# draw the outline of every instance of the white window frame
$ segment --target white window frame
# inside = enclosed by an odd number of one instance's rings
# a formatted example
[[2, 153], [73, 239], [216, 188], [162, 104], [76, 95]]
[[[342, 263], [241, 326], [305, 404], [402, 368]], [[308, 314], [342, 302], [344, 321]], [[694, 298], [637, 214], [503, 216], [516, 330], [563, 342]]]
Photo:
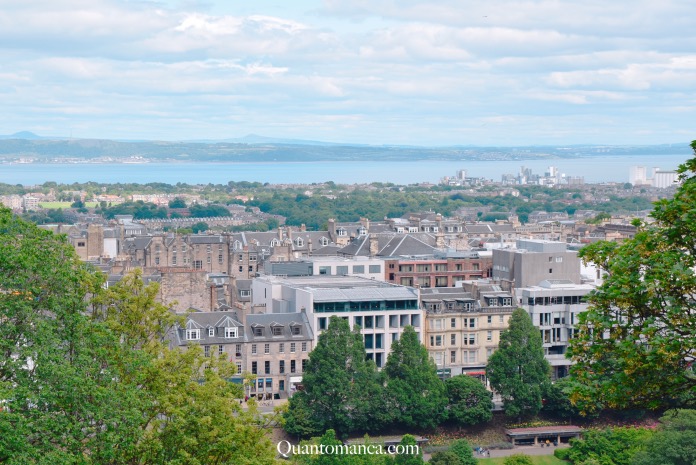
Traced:
[[226, 338], [237, 338], [238, 336], [238, 328], [236, 327], [225, 327], [224, 336]]
[[200, 329], [187, 329], [186, 332], [186, 340], [200, 340]]

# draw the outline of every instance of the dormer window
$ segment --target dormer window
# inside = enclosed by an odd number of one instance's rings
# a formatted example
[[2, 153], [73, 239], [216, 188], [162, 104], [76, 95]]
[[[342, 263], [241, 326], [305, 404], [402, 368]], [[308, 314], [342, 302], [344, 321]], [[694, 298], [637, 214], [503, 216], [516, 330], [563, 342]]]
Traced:
[[215, 335], [215, 328], [211, 327], [209, 327], [208, 330], [208, 336], [210, 337], [214, 337]]
[[281, 336], [283, 331], [283, 327], [281, 326], [274, 326], [270, 329], [272, 329], [272, 335], [275, 336]]
[[367, 229], [364, 227], [362, 227], [358, 229], [358, 233], [360, 236], [364, 236], [367, 235]]
[[304, 246], [304, 242], [302, 238], [298, 237], [295, 241], [295, 243], [297, 247], [302, 247]]
[[280, 241], [278, 239], [274, 238], [275, 239], [272, 239], [270, 243], [271, 247], [275, 247], [280, 246]]
[[253, 335], [258, 337], [259, 336], [263, 336], [263, 327], [254, 327], [253, 330]]
[[347, 235], [347, 231], [343, 228], [341, 228], [337, 230], [338, 236], [345, 236]]
[[224, 337], [227, 338], [237, 338], [238, 336], [238, 328], [236, 327], [225, 327]]
[[512, 304], [512, 298], [502, 298], [502, 305], [505, 306], [511, 306]]
[[236, 250], [240, 250], [242, 247], [241, 241], [235, 240], [233, 244], [233, 249]]
[[329, 241], [326, 237], [322, 236], [320, 239], [320, 244], [323, 246], [327, 246], [329, 242]]
[[198, 329], [187, 329], [186, 332], [186, 340], [200, 340], [200, 330]]
[[294, 335], [301, 335], [301, 326], [299, 325], [293, 325], [291, 328], [291, 334]]

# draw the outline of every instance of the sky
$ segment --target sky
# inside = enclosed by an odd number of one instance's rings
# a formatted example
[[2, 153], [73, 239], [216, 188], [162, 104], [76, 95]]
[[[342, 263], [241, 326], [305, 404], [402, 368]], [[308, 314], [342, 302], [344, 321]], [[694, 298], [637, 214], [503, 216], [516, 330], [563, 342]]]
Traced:
[[696, 140], [696, 3], [692, 0], [261, 0], [156, 1], [126, 0], [0, 0], [0, 135], [28, 130], [43, 136], [86, 138], [168, 140], [221, 140], [255, 134], [269, 137], [366, 144], [439, 146], [458, 145], [501, 146], [595, 144], [621, 145], [673, 143]]

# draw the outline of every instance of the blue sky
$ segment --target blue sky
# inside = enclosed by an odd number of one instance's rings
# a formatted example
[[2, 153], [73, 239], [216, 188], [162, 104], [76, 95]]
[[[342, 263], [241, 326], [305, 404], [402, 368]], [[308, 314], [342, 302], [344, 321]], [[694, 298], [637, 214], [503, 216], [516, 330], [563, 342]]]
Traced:
[[93, 138], [176, 140], [237, 138], [251, 133], [271, 137], [374, 144], [444, 145], [645, 144], [681, 142], [696, 140], [696, 2], [689, 0], [519, 0], [434, 0], [277, 0], [231, 1], [0, 0], [0, 135], [27, 129], [42, 135]]

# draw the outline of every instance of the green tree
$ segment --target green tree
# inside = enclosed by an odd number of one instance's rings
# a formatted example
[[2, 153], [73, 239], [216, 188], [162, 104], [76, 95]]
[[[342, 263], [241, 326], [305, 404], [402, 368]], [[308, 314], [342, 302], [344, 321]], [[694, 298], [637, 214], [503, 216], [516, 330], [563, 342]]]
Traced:
[[288, 410], [284, 415], [285, 429], [289, 434], [306, 435], [310, 432], [315, 433], [332, 429], [340, 436], [356, 431], [376, 431], [384, 424], [383, 389], [379, 382], [376, 367], [372, 361], [367, 361], [362, 335], [357, 331], [351, 331], [348, 322], [333, 315], [326, 330], [320, 334], [317, 345], [309, 355], [309, 360], [303, 374], [303, 383], [304, 389], [291, 397]]
[[525, 454], [520, 453], [514, 454], [505, 458], [502, 465], [534, 465], [534, 463], [531, 458], [531, 457]]
[[[590, 308], [580, 316], [577, 335], [571, 342], [570, 353], [574, 362], [571, 373], [578, 383], [571, 398], [584, 412], [602, 408], [656, 408], [668, 406], [692, 407], [696, 402], [696, 377], [692, 369], [693, 349], [696, 345], [696, 276], [694, 272], [696, 265], [696, 158], [692, 158], [679, 168], [681, 183], [673, 198], [657, 202], [651, 214], [654, 222], [650, 224], [637, 223], [638, 231], [634, 238], [620, 243], [597, 242], [582, 249], [580, 254], [584, 261], [593, 263], [608, 272], [603, 283], [589, 298]], [[696, 140], [691, 145], [696, 153]]]
[[696, 463], [696, 410], [682, 410], [668, 411], [660, 420], [662, 424], [652, 437], [647, 442], [644, 449], [636, 453], [632, 458], [631, 465], [673, 465], [692, 464]]
[[434, 465], [463, 465], [460, 459], [454, 452], [446, 451], [442, 451], [433, 453], [431, 457], [427, 464]]
[[603, 429], [589, 429], [584, 432], [582, 439], [571, 439], [571, 447], [568, 453], [568, 459], [576, 464], [593, 463], [589, 460], [594, 460], [603, 465], [629, 465], [634, 454], [643, 447], [654, 433], [650, 430], [644, 428], [624, 427]]
[[209, 227], [208, 223], [202, 222], [197, 222], [191, 226], [191, 231], [195, 234], [202, 232], [208, 231]]
[[550, 366], [544, 357], [540, 333], [525, 310], [518, 308], [513, 313], [508, 328], [501, 333], [499, 346], [489, 359], [487, 370], [491, 385], [502, 397], [506, 415], [516, 418], [534, 416], [542, 409], [542, 395], [549, 381]]
[[168, 204], [169, 208], [186, 208], [187, 206], [183, 198], [179, 197], [176, 198], [171, 200], [170, 200]]
[[448, 419], [459, 425], [473, 425], [490, 421], [492, 418], [492, 408], [493, 410], [492, 394], [479, 380], [467, 375], [459, 375], [446, 380], [445, 383], [448, 399]]
[[413, 450], [418, 451], [411, 454], [407, 453], [409, 449], [404, 448], [402, 453], [397, 454], [394, 459], [394, 465], [424, 465], [422, 450], [420, 447], [416, 448], [417, 442], [414, 436], [407, 434], [402, 437], [399, 446], [406, 446]]
[[117, 340], [103, 324], [93, 324], [86, 314], [88, 296], [100, 288], [101, 279], [79, 260], [65, 238], [40, 229], [13, 216], [8, 209], [0, 209], [0, 346], [3, 356], [0, 366], [0, 395], [4, 410], [0, 415], [0, 462], [10, 464], [113, 463], [111, 451], [131, 447], [134, 441], [133, 429], [140, 423], [139, 402], [136, 387], [121, 385], [116, 379], [110, 354], [103, 349], [117, 345]]
[[273, 464], [275, 454], [260, 417], [253, 407], [242, 411], [238, 401], [243, 395], [241, 387], [226, 380], [235, 373], [235, 367], [223, 358], [205, 357], [198, 346], [191, 346], [185, 351], [169, 348], [166, 336], [171, 328], [182, 323], [181, 318], [171, 313], [166, 306], [158, 302], [159, 286], [155, 281], [145, 286], [141, 270], [136, 270], [94, 299], [93, 319], [104, 323], [119, 339], [117, 347], [129, 354], [137, 354], [139, 363], [128, 365], [118, 364], [118, 377], [122, 382], [139, 386], [140, 409], [144, 421], [139, 425], [138, 440], [128, 459], [146, 464], [195, 464], [208, 463], [231, 464]]
[[573, 381], [569, 376], [556, 381], [547, 385], [546, 390], [543, 394], [543, 411], [559, 418], [566, 419], [571, 419], [580, 416], [580, 410], [570, 401], [570, 396], [573, 390]]
[[473, 451], [471, 447], [466, 440], [462, 439], [458, 439], [453, 442], [450, 447], [449, 451], [453, 453], [458, 457], [461, 464], [464, 465], [476, 465], [478, 461], [473, 456]]
[[426, 348], [421, 344], [413, 327], [407, 326], [399, 339], [392, 343], [391, 349], [384, 370], [389, 411], [393, 416], [394, 423], [408, 427], [433, 428], [442, 422], [446, 417], [447, 396], [444, 383], [438, 378], [436, 365], [429, 356]]

